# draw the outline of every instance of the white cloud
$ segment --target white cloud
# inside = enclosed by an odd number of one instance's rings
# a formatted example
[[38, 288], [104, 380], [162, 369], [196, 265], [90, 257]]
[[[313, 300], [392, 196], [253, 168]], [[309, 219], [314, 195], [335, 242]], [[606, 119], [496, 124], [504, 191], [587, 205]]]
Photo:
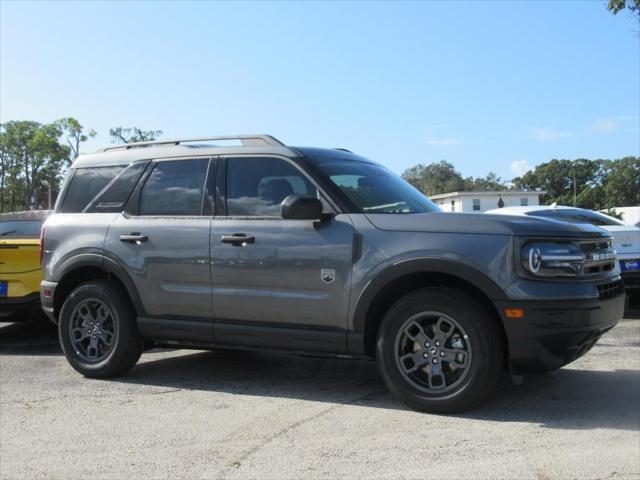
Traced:
[[460, 140], [456, 138], [438, 138], [430, 137], [427, 139], [427, 143], [431, 145], [438, 145], [443, 146], [452, 145], [460, 143]]
[[523, 175], [532, 169], [532, 168], [527, 160], [514, 160], [510, 166], [510, 170], [514, 177], [518, 177]]
[[537, 128], [532, 133], [532, 137], [538, 141], [543, 142], [556, 140], [569, 137], [570, 136], [568, 133], [560, 131], [556, 131], [544, 128]]
[[427, 144], [437, 146], [448, 146], [455, 145], [461, 143], [461, 140], [458, 138], [447, 136], [443, 134], [443, 130], [447, 130], [448, 125], [444, 124], [432, 124], [424, 126], [426, 139]]
[[612, 119], [598, 119], [594, 124], [590, 130], [597, 132], [610, 132], [616, 129], [618, 125], [616, 121]]

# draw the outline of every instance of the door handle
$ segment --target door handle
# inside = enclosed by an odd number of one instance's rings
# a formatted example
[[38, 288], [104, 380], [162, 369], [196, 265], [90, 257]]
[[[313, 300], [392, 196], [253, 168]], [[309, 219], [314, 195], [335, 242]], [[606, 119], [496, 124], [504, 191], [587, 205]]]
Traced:
[[147, 242], [148, 238], [148, 236], [137, 233], [136, 234], [135, 232], [128, 235], [120, 235], [119, 239], [123, 242], [128, 243], [133, 243], [138, 245], [142, 243]]
[[241, 233], [230, 235], [223, 235], [221, 238], [222, 243], [229, 244], [236, 246], [244, 246], [248, 244], [252, 244], [255, 243], [255, 237], [246, 235]]

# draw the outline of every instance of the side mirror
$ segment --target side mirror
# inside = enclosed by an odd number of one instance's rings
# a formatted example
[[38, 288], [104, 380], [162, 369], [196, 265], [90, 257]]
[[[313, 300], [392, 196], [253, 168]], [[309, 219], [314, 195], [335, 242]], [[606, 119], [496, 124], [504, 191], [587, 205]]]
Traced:
[[325, 218], [325, 216], [322, 212], [323, 206], [320, 200], [314, 197], [293, 195], [289, 195], [281, 202], [281, 214], [284, 219], [311, 220], [321, 220]]

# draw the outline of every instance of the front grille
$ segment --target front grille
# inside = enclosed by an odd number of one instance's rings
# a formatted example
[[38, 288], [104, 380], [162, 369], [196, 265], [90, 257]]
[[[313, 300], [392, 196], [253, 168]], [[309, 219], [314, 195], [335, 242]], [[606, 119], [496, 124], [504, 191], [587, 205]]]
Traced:
[[597, 241], [580, 242], [580, 246], [582, 250], [586, 255], [594, 251], [603, 250], [609, 249], [611, 245], [609, 240], [599, 240]]
[[582, 266], [582, 275], [595, 275], [613, 271], [615, 268], [615, 251], [611, 248], [611, 244], [610, 240], [598, 240], [580, 242], [579, 245], [586, 258]]
[[615, 296], [623, 292], [624, 292], [624, 286], [621, 280], [616, 281], [604, 284], [597, 285], [598, 290], [599, 294], [599, 298], [602, 300], [610, 298]]

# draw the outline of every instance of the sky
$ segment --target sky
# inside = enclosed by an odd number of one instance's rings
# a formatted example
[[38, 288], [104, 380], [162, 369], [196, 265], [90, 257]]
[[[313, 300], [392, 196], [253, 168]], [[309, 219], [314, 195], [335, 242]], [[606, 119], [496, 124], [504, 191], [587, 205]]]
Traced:
[[465, 176], [485, 176], [490, 170], [508, 180], [551, 158], [615, 158], [640, 154], [640, 23], [627, 12], [611, 15], [604, 0], [581, 1], [361, 2], [103, 2], [24, 2], [0, 0], [0, 121], [33, 120], [45, 123], [70, 115], [99, 134], [81, 147], [86, 152], [109, 143], [108, 128], [120, 125], [163, 130], [163, 138], [266, 132], [291, 145], [347, 148], [400, 172], [416, 164], [448, 160]]

